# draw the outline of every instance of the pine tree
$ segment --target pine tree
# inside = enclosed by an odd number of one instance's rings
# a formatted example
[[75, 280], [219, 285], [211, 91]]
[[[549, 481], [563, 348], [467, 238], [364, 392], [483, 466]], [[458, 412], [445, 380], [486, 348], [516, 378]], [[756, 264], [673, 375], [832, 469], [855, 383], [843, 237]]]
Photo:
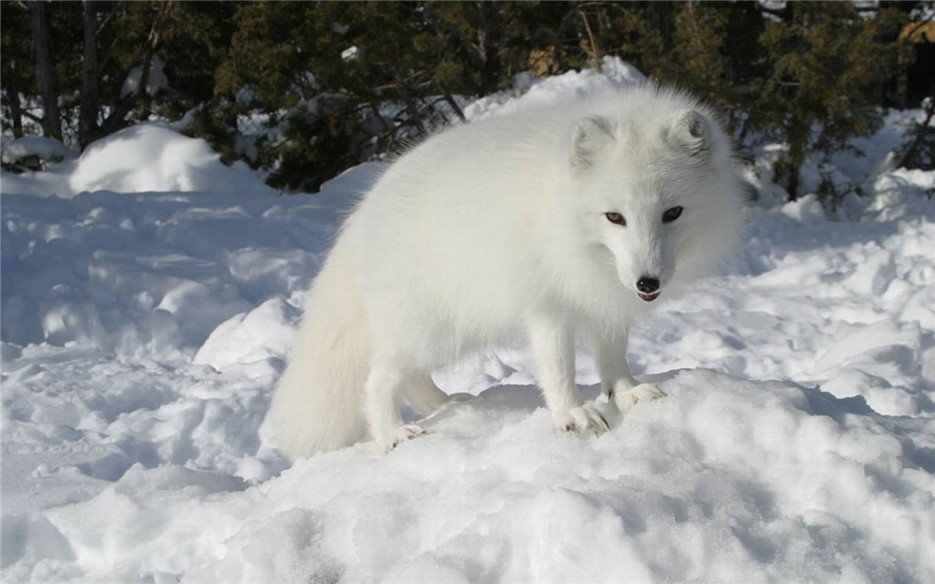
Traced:
[[786, 147], [777, 164], [776, 177], [794, 200], [799, 194], [799, 171], [811, 151], [824, 158], [840, 150], [855, 150], [850, 141], [855, 136], [867, 135], [878, 129], [883, 120], [880, 107], [882, 83], [891, 73], [896, 62], [895, 23], [890, 12], [884, 10], [869, 18], [864, 17], [849, 3], [789, 3], [787, 19], [767, 22], [760, 41], [771, 68], [760, 82], [755, 112], [760, 118], [758, 125], [769, 134], [773, 127]]
[[[2, 51], [0, 99], [4, 131], [17, 136], [39, 130], [78, 146], [149, 117], [193, 120], [187, 131], [210, 141], [226, 160], [242, 159], [267, 173], [269, 183], [286, 190], [312, 190], [347, 167], [400, 150], [443, 124], [458, 121], [463, 97], [480, 96], [511, 85], [513, 76], [529, 69], [545, 75], [596, 64], [606, 55], [620, 56], [657, 81], [693, 91], [718, 109], [742, 143], [753, 147], [767, 140], [785, 144], [775, 174], [793, 197], [799, 196], [799, 171], [808, 159], [820, 159], [851, 146], [851, 137], [871, 133], [880, 123], [883, 84], [896, 70], [898, 25], [906, 20], [906, 10], [888, 8], [862, 12], [848, 2], [820, 3], [791, 2], [772, 8], [757, 2], [621, 2], [602, 0], [547, 2], [178, 2], [1, 2]], [[123, 83], [134, 70], [137, 84], [129, 91]], [[145, 83], [163, 74], [169, 83]]]

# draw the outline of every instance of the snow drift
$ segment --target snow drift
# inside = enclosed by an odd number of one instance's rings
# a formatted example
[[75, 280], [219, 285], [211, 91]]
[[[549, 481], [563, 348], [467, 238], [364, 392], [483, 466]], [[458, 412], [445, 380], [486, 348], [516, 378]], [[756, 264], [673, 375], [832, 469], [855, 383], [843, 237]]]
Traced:
[[[41, 196], [73, 197], [82, 192], [106, 191], [124, 193], [151, 192], [184, 192], [201, 191], [272, 196], [277, 192], [266, 185], [242, 162], [228, 167], [205, 141], [185, 136], [166, 126], [154, 123], [142, 123], [121, 130], [91, 144], [76, 158], [62, 147], [66, 162], [51, 167], [45, 172], [27, 172], [21, 175], [3, 173], [3, 192], [8, 193], [29, 193]], [[40, 149], [32, 142], [22, 145], [22, 139], [12, 143], [8, 148], [21, 157], [24, 146], [28, 146], [50, 156], [48, 145]]]

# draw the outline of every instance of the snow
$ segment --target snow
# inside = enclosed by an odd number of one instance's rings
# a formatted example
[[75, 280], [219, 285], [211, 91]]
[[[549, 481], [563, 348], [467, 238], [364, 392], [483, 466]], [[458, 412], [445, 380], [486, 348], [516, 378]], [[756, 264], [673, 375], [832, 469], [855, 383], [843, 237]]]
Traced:
[[[150, 123], [126, 130], [43, 172], [2, 175], [2, 562], [4, 582], [203, 582], [744, 581], [935, 582], [935, 233], [932, 172], [898, 169], [875, 174], [847, 159], [837, 170], [864, 185], [865, 199], [851, 198], [833, 221], [812, 195], [783, 205], [765, 173], [743, 247], [728, 274], [702, 283], [633, 327], [630, 351], [633, 372], [660, 385], [669, 397], [611, 418], [612, 430], [598, 438], [557, 433], [534, 385], [530, 356], [523, 347], [506, 347], [433, 373], [445, 391], [474, 393], [476, 400], [453, 403], [424, 423], [429, 433], [381, 457], [368, 442], [287, 466], [264, 420], [274, 385], [288, 356], [305, 288], [318, 269], [339, 223], [383, 168], [374, 164], [350, 169], [313, 196], [280, 197], [243, 168], [225, 166], [206, 144]], [[555, 95], [629, 80], [632, 71], [605, 63], [601, 71], [574, 72], [532, 84], [522, 98], [503, 94], [484, 99], [469, 111], [476, 117], [541, 103]], [[877, 139], [865, 141], [869, 164], [881, 159], [903, 128], [893, 115]], [[589, 398], [597, 394], [595, 369], [586, 345], [580, 346], [578, 380]]]
[[38, 136], [25, 136], [5, 142], [2, 146], [2, 153], [0, 159], [5, 164], [11, 164], [33, 155], [41, 160], [65, 160], [75, 157], [76, 153], [57, 140]]
[[[150, 95], [154, 95], [160, 91], [168, 88], [169, 84], [168, 79], [163, 69], [164, 65], [160, 57], [156, 55], [153, 55], [149, 68], [146, 85], [146, 92]], [[138, 66], [131, 69], [121, 88], [121, 98], [139, 91], [141, 81], [143, 74], [143, 67]]]
[[84, 192], [110, 191], [124, 193], [158, 192], [162, 193], [203, 191], [273, 196], [276, 192], [261, 181], [242, 163], [232, 167], [223, 164], [219, 156], [205, 141], [188, 137], [158, 123], [145, 123], [126, 128], [88, 146], [79, 158], [59, 164], [45, 172], [26, 172], [18, 175], [3, 173], [3, 193], [30, 193], [42, 196], [69, 198]]
[[518, 74], [514, 80], [514, 87], [479, 99], [463, 108], [466, 119], [475, 120], [525, 109], [545, 107], [552, 105], [569, 95], [583, 95], [615, 87], [624, 87], [644, 83], [648, 80], [640, 71], [616, 57], [608, 56], [602, 59], [599, 67], [580, 71], [569, 71], [563, 74], [542, 79], [534, 79], [526, 73]]

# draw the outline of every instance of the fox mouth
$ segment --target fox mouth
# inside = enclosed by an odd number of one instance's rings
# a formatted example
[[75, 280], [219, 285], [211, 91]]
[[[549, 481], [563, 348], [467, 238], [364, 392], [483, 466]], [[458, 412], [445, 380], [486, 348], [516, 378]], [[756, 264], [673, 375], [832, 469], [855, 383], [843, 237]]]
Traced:
[[646, 302], [651, 302], [655, 300], [659, 296], [660, 292], [659, 291], [649, 294], [642, 293], [637, 291], [637, 296], [642, 300]]

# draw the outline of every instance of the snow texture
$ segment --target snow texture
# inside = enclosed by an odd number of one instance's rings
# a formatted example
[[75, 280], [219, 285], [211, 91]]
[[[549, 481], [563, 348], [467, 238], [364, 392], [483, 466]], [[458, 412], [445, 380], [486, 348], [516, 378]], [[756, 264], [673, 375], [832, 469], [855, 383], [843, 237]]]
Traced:
[[[830, 222], [815, 198], [753, 208], [746, 241], [730, 273], [702, 283], [633, 328], [630, 351], [633, 372], [658, 384], [669, 396], [611, 420], [612, 430], [596, 439], [556, 432], [531, 377], [531, 358], [523, 347], [510, 347], [434, 372], [445, 391], [472, 393], [477, 399], [453, 403], [424, 423], [429, 433], [381, 457], [368, 442], [286, 466], [264, 421], [273, 387], [285, 364], [305, 291], [342, 219], [381, 169], [378, 165], [358, 166], [327, 184], [317, 196], [280, 197], [243, 169], [226, 167], [205, 144], [156, 125], [141, 125], [112, 136], [46, 172], [2, 175], [2, 572], [3, 582], [629, 582], [933, 582], [935, 573], [935, 207], [929, 199], [935, 173], [901, 169], [877, 175], [849, 160], [839, 168], [849, 180], [865, 181], [868, 198], [848, 202], [849, 218]], [[477, 117], [610, 83], [625, 83], [637, 75], [620, 62], [535, 83], [521, 99], [495, 95], [470, 110]], [[879, 142], [865, 141], [869, 164], [884, 158], [900, 125], [888, 121]], [[578, 381], [593, 398], [598, 379], [586, 345], [580, 347]]]
[[76, 153], [57, 140], [38, 136], [23, 136], [3, 143], [0, 158], [3, 164], [12, 164], [28, 157], [35, 157], [40, 160], [47, 161], [61, 161], [76, 157]]
[[28, 193], [40, 196], [73, 197], [79, 193], [105, 191], [120, 193], [156, 192], [161, 193], [203, 191], [236, 195], [258, 195], [273, 196], [277, 192], [266, 185], [241, 163], [234, 167], [229, 167], [220, 162], [220, 156], [203, 140], [187, 137], [165, 126], [154, 123], [143, 123], [124, 129], [88, 146], [79, 158], [57, 165], [44, 172], [27, 172], [18, 175], [7, 173], [3, 174], [3, 193]]

